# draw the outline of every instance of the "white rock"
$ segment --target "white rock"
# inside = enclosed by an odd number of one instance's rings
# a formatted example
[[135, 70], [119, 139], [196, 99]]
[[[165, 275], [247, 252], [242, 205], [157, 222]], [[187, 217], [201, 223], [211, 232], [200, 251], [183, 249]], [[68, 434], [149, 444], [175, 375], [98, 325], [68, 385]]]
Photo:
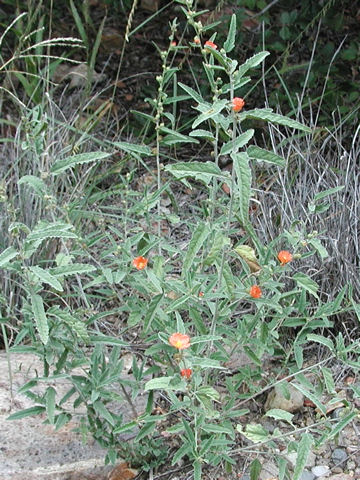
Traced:
[[311, 470], [313, 474], [317, 477], [325, 477], [329, 475], [330, 473], [330, 468], [327, 466], [316, 466], [311, 469]]

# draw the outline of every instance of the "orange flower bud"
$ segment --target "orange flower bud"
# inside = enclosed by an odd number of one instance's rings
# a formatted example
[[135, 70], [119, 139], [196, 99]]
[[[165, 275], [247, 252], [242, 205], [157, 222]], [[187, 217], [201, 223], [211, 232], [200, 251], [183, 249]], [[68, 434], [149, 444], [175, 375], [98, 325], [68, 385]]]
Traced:
[[283, 250], [278, 253], [278, 259], [280, 262], [282, 266], [286, 264], [291, 261], [292, 261], [293, 257], [291, 253], [289, 251]]
[[210, 41], [206, 41], [204, 45], [204, 46], [210, 48], [208, 47], [215, 49], [216, 51], [218, 47], [217, 46], [214, 42]]
[[198, 45], [201, 43], [200, 38], [197, 36], [195, 36], [193, 40], [194, 43]]
[[261, 297], [262, 296], [262, 292], [261, 288], [257, 285], [252, 285], [254, 286], [251, 286], [249, 293], [251, 297], [256, 299]]
[[169, 344], [174, 347], [180, 350], [186, 349], [190, 347], [190, 338], [188, 335], [179, 333], [173, 333], [169, 338]]
[[188, 368], [186, 369], [182, 369], [180, 372], [181, 376], [187, 378], [185, 379], [190, 379], [190, 378], [192, 374], [192, 369]]
[[173, 47], [176, 47], [177, 43], [176, 41], [172, 41], [170, 45]]
[[148, 261], [149, 260], [141, 256], [138, 257], [134, 258], [132, 263], [134, 267], [138, 270], [143, 270], [147, 265]]
[[198, 294], [199, 297], [203, 297], [204, 296], [204, 292], [200, 291]]
[[234, 97], [232, 101], [232, 107], [234, 112], [238, 112], [242, 110], [245, 104], [245, 102], [242, 98], [238, 97]]

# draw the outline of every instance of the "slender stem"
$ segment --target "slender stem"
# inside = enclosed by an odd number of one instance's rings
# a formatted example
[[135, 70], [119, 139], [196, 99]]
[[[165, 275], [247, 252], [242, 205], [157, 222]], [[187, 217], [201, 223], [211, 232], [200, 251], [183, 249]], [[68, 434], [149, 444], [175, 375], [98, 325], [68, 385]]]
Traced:
[[9, 344], [8, 341], [6, 329], [4, 325], [5, 324], [1, 324], [2, 334], [6, 353], [6, 357], [8, 366], [8, 373], [9, 377], [10, 389], [11, 405], [15, 404], [14, 403], [13, 386], [13, 381], [12, 368], [10, 358]]

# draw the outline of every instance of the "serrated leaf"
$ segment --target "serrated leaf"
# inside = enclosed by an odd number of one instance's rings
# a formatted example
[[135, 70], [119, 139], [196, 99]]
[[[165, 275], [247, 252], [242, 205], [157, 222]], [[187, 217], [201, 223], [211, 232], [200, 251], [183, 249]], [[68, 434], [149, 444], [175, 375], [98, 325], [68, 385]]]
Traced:
[[334, 350], [334, 345], [331, 339], [320, 335], [314, 334], [308, 334], [307, 336], [307, 340], [309, 341], [313, 341], [321, 344], [327, 347], [332, 353]]
[[186, 177], [190, 177], [196, 180], [201, 181], [208, 185], [214, 177], [218, 178], [222, 180], [229, 180], [229, 174], [221, 171], [219, 167], [212, 162], [178, 162], [175, 164], [166, 166], [165, 170], [171, 173], [175, 178], [180, 179]]
[[18, 180], [18, 185], [22, 185], [25, 184], [31, 187], [39, 196], [43, 196], [45, 192], [46, 193], [47, 189], [46, 185], [42, 179], [36, 176], [32, 175], [25, 175]]
[[195, 120], [192, 125], [192, 129], [195, 129], [199, 124], [212, 118], [219, 114], [226, 106], [229, 102], [225, 99], [221, 100], [219, 100], [212, 105], [211, 106], [211, 107], [204, 112], [199, 115]]
[[53, 288], [59, 291], [63, 291], [63, 288], [60, 282], [47, 270], [40, 268], [42, 267], [36, 266], [32, 266], [28, 269], [33, 273], [40, 279], [42, 283], [45, 283], [49, 285]]
[[190, 87], [180, 82], [178, 82], [178, 85], [185, 91], [190, 95], [190, 97], [194, 99], [199, 104], [204, 102], [204, 100], [201, 95], [194, 90]]
[[236, 31], [236, 15], [234, 14], [233, 13], [230, 24], [227, 38], [223, 45], [224, 50], [228, 53], [232, 51], [235, 45]]
[[283, 420], [291, 424], [292, 424], [292, 420], [294, 416], [294, 415], [284, 410], [275, 408], [268, 411], [267, 411], [265, 415], [273, 418], [277, 420]]
[[319, 287], [317, 283], [308, 276], [300, 272], [294, 275], [293, 278], [296, 282], [298, 286], [303, 288], [311, 294], [317, 298], [318, 298], [317, 291]]
[[260, 473], [262, 469], [262, 466], [259, 460], [257, 458], [253, 460], [250, 466], [250, 480], [258, 480], [259, 478]]
[[298, 390], [306, 397], [314, 403], [323, 414], [324, 415], [326, 415], [326, 409], [325, 407], [316, 396], [302, 385], [293, 383], [291, 384]]
[[170, 384], [174, 377], [170, 376], [166, 377], [162, 377], [154, 378], [146, 382], [144, 389], [145, 391], [156, 390], [176, 390], [181, 391], [182, 389], [181, 384], [177, 384], [176, 386], [170, 385]]
[[205, 137], [206, 138], [213, 141], [215, 138], [212, 132], [206, 130], [200, 129], [196, 129], [198, 130], [194, 130], [189, 133], [189, 136], [201, 137]]
[[72, 315], [68, 311], [62, 310], [60, 307], [56, 306], [50, 308], [47, 313], [48, 315], [52, 315], [62, 322], [66, 323], [70, 328], [79, 338], [79, 339], [85, 343], [89, 343], [90, 339], [87, 330], [85, 322], [84, 322]]
[[42, 241], [48, 238], [77, 238], [77, 236], [74, 232], [70, 231], [73, 228], [72, 225], [61, 222], [45, 223], [41, 221], [35, 228], [27, 237], [26, 242]]
[[65, 265], [57, 267], [55, 267], [50, 270], [52, 275], [57, 276], [67, 276], [71, 275], [88, 273], [93, 271], [97, 269], [94, 266], [85, 264], [77, 263], [72, 263], [74, 264]]
[[327, 392], [331, 394], [332, 393], [335, 391], [335, 383], [331, 372], [328, 368], [324, 367], [321, 367], [321, 372], [323, 376]]
[[200, 223], [197, 227], [190, 241], [183, 264], [182, 273], [183, 277], [187, 273], [192, 265], [194, 260], [205, 241], [210, 233], [210, 229], [208, 225], [204, 223]]
[[299, 122], [282, 115], [271, 112], [272, 109], [252, 109], [254, 110], [249, 110], [239, 114], [239, 120], [241, 121], [246, 118], [250, 118], [262, 120], [271, 122], [297, 129], [306, 132], [311, 133], [312, 130]]
[[238, 68], [237, 73], [238, 71], [238, 76], [235, 78], [237, 79], [241, 78], [246, 72], [252, 68], [253, 68], [260, 64], [270, 53], [266, 51], [264, 51], [258, 53], [246, 60], [246, 62]]
[[0, 254], [0, 268], [2, 268], [7, 265], [10, 261], [18, 255], [18, 253], [15, 249], [15, 248], [11, 246], [7, 248]]
[[57, 175], [63, 172], [68, 169], [80, 164], [83, 164], [98, 161], [111, 156], [111, 153], [102, 152], [90, 152], [74, 155], [61, 160], [56, 161], [51, 168], [50, 171], [53, 175]]
[[44, 308], [43, 301], [41, 296], [36, 294], [31, 294], [31, 301], [32, 309], [36, 326], [41, 340], [43, 344], [47, 344], [49, 336], [49, 330], [48, 323]]
[[238, 135], [236, 139], [228, 142], [223, 145], [220, 151], [220, 155], [226, 155], [231, 153], [236, 154], [240, 148], [241, 148], [246, 145], [253, 136], [255, 132], [253, 129], [248, 130], [242, 134]]
[[236, 177], [236, 181], [235, 185], [236, 191], [236, 203], [238, 208], [237, 212], [240, 220], [245, 227], [249, 222], [249, 208], [251, 192], [251, 185], [252, 177], [251, 170], [249, 166], [249, 161], [248, 157], [246, 153], [239, 153], [235, 154], [230, 154], [233, 161], [233, 168], [235, 169]]
[[285, 166], [285, 159], [274, 153], [261, 148], [256, 146], [251, 146], [247, 148], [247, 153], [249, 157], [258, 161], [265, 161], [263, 162], [274, 164], [278, 166], [283, 167]]
[[297, 453], [296, 464], [295, 464], [293, 480], [299, 480], [302, 474], [307, 462], [308, 456], [311, 450], [313, 443], [313, 438], [311, 434], [305, 433], [302, 434], [300, 442], [298, 446]]

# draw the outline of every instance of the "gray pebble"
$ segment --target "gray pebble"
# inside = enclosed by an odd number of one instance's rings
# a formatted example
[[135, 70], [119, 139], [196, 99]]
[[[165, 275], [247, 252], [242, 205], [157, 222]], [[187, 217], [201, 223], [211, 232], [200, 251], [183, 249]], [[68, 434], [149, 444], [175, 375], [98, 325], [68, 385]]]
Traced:
[[330, 470], [328, 466], [316, 466], [311, 469], [311, 470], [315, 477], [320, 477], [328, 475], [330, 472]]
[[334, 464], [337, 465], [342, 463], [345, 462], [348, 457], [348, 456], [345, 450], [341, 448], [336, 448], [333, 452], [331, 456], [331, 458]]
[[312, 472], [305, 470], [301, 473], [300, 480], [314, 480], [316, 478], [314, 474]]

